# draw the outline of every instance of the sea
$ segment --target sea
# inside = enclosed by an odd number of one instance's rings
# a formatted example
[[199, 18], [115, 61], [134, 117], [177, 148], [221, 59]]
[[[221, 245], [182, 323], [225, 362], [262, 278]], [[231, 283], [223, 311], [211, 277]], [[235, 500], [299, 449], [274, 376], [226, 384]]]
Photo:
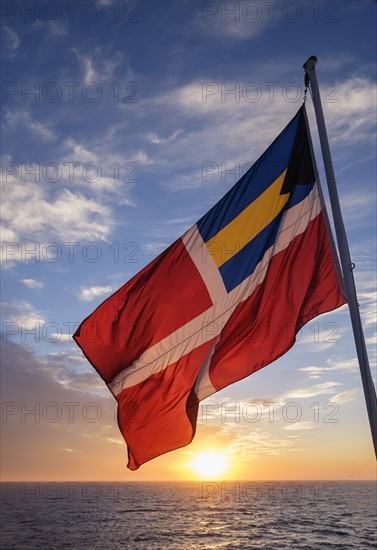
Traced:
[[7, 482], [1, 483], [1, 550], [75, 549], [185, 550], [286, 549], [314, 550], [319, 549], [376, 549], [376, 483], [370, 482], [292, 481], [288, 482], [256, 481], [210, 481], [206, 482], [129, 483], [75, 482], [58, 483], [50, 482], [37, 483]]

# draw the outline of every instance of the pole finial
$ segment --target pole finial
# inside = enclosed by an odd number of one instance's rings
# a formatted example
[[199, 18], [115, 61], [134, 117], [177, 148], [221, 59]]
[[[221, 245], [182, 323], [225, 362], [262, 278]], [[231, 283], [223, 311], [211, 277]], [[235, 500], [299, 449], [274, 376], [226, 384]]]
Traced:
[[303, 67], [306, 71], [307, 70], [310, 68], [314, 68], [317, 62], [318, 62], [318, 58], [315, 56], [310, 56], [307, 61], [304, 63]]

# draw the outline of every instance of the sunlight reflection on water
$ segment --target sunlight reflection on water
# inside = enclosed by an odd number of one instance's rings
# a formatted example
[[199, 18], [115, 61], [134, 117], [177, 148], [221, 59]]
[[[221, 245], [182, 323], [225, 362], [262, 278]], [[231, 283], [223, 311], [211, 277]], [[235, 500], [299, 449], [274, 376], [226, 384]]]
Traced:
[[7, 550], [26, 550], [40, 548], [56, 549], [73, 548], [157, 550], [175, 550], [296, 549], [301, 550], [375, 548], [375, 517], [376, 503], [375, 484], [371, 482], [303, 482], [288, 483], [246, 482], [201, 483], [197, 482], [165, 483], [77, 483], [2, 483], [3, 530], [0, 548]]

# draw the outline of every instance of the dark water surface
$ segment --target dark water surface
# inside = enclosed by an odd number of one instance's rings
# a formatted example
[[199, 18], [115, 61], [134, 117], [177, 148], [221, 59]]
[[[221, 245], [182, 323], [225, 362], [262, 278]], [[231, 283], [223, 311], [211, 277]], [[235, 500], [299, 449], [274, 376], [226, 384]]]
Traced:
[[140, 483], [7, 483], [2, 484], [1, 510], [2, 514], [1, 550], [38, 549], [82, 549], [189, 550], [206, 549], [210, 550], [257, 549], [376, 549], [376, 485], [372, 482], [222, 482]]

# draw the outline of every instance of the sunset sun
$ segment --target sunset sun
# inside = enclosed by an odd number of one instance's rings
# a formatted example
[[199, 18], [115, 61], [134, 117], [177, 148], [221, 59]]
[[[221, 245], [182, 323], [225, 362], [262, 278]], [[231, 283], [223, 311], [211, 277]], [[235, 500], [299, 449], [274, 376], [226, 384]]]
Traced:
[[191, 470], [195, 472], [197, 476], [203, 479], [215, 479], [227, 473], [229, 469], [228, 459], [222, 453], [215, 451], [207, 451], [197, 454], [189, 464]]

